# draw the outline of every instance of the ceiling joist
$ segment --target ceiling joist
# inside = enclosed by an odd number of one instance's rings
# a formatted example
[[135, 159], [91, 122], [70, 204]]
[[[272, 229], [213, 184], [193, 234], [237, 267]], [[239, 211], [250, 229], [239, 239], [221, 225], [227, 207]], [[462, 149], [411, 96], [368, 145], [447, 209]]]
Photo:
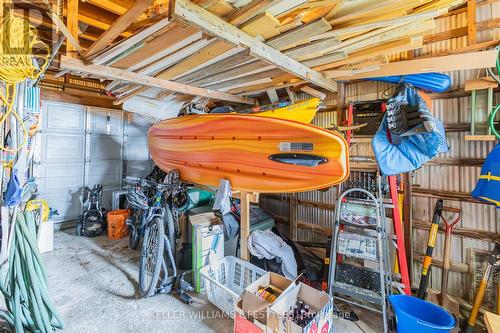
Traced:
[[101, 65], [90, 64], [86, 64], [79, 59], [62, 56], [60, 65], [62, 69], [72, 71], [79, 72], [102, 78], [124, 81], [133, 83], [149, 87], [154, 87], [187, 95], [198, 96], [235, 103], [240, 103], [254, 105], [255, 99], [230, 94], [213, 90], [196, 87], [170, 81], [142, 75], [128, 71]]
[[85, 56], [89, 57], [101, 51], [111, 44], [114, 40], [130, 26], [147, 8], [153, 4], [154, 0], [139, 0], [128, 10], [115, 21], [99, 38], [87, 51]]

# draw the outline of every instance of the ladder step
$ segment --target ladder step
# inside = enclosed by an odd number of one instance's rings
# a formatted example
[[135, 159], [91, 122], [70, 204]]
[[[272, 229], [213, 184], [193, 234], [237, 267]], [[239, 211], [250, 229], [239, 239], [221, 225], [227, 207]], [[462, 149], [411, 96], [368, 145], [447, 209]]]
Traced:
[[341, 295], [353, 297], [374, 304], [381, 304], [386, 301], [381, 297], [381, 295], [374, 291], [351, 285], [341, 282], [335, 281], [333, 284], [333, 292]]

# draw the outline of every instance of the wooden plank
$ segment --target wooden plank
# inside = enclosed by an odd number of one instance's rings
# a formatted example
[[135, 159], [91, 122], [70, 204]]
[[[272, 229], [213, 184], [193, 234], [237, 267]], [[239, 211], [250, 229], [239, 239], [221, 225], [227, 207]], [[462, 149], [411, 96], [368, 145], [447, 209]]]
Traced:
[[466, 91], [479, 90], [493, 88], [493, 89], [498, 87], [498, 83], [491, 77], [484, 77], [482, 78], [474, 79], [466, 81], [464, 90]]
[[164, 18], [156, 23], [125, 39], [114, 45], [107, 50], [96, 56], [91, 61], [96, 64], [101, 64], [111, 62], [118, 57], [129, 50], [133, 47], [169, 25], [171, 22], [168, 18]]
[[467, 35], [467, 39], [468, 45], [472, 45], [476, 44], [477, 40], [476, 21], [476, 0], [468, 0], [467, 3], [467, 28], [468, 32]]
[[[78, 20], [78, 14], [79, 0], [67, 0], [67, 25], [69, 33], [73, 36], [75, 40], [78, 40], [79, 31]], [[66, 55], [71, 56], [75, 56], [75, 52], [78, 50], [70, 44], [72, 43], [68, 43], [66, 49]]]
[[70, 58], [63, 56], [61, 59], [61, 68], [73, 71], [86, 73], [98, 77], [129, 82], [150, 87], [155, 87], [171, 91], [189, 95], [205, 97], [218, 100], [222, 100], [230, 102], [248, 104], [255, 104], [254, 99], [229, 94], [202, 88], [195, 87], [169, 81], [141, 75], [123, 70], [105, 66], [92, 64], [87, 65], [82, 61], [78, 59]]
[[209, 76], [197, 81], [191, 82], [190, 83], [197, 86], [204, 86], [215, 83], [229, 80], [238, 77], [246, 76], [250, 75], [254, 73], [261, 72], [267, 70], [272, 69], [273, 66], [265, 63], [259, 60], [255, 60], [246, 64], [241, 65], [225, 71], [224, 70], [218, 73]]
[[49, 2], [48, 1], [44, 3], [46, 3], [46, 8], [47, 6], [48, 13], [54, 23], [58, 28], [64, 35], [68, 41], [71, 46], [78, 52], [80, 56], [84, 56], [84, 51], [80, 45], [78, 41], [72, 34], [56, 12], [53, 9]]
[[80, 91], [65, 91], [55, 90], [47, 88], [42, 87], [41, 92], [41, 101], [52, 101], [63, 102], [82, 105], [113, 109], [117, 109], [121, 110], [121, 107], [117, 106], [116, 107], [113, 103], [114, 98], [106, 96], [99, 96], [95, 94], [91, 94]]
[[87, 51], [85, 57], [87, 58], [101, 51], [107, 47], [122, 33], [150, 6], [153, 4], [154, 0], [139, 0], [124, 14], [119, 17], [99, 38]]
[[272, 0], [252, 0], [251, 2], [237, 10], [225, 18], [227, 22], [233, 25], [238, 26], [248, 21], [258, 14], [262, 9], [264, 9], [272, 3]]
[[309, 86], [304, 86], [300, 88], [300, 90], [314, 97], [316, 97], [320, 99], [320, 100], [324, 100], [326, 98], [326, 94], [323, 93]]
[[459, 27], [461, 28], [457, 28], [442, 32], [430, 35], [428, 35], [424, 36], [424, 44], [426, 44], [438, 42], [454, 38], [461, 37], [467, 35], [468, 29], [467, 27]]
[[140, 49], [120, 59], [113, 63], [113, 66], [124, 69], [142, 62], [147, 59], [159, 53], [167, 48], [177, 44], [183, 40], [197, 33], [197, 30], [191, 27], [174, 26], [172, 29], [147, 43]]
[[428, 12], [416, 14], [412, 14], [401, 17], [373, 22], [364, 24], [351, 26], [339, 29], [335, 29], [331, 31], [323, 33], [312, 38], [312, 40], [316, 40], [346, 35], [368, 31], [374, 29], [397, 25], [410, 23], [434, 18], [440, 15], [442, 11], [437, 10]]
[[212, 89], [219, 89], [230, 88], [251, 82], [263, 79], [267, 79], [271, 80], [273, 76], [274, 77], [279, 75], [283, 73], [282, 69], [277, 68], [264, 71], [260, 72], [247, 76], [243, 76], [229, 80], [208, 85], [205, 87]]
[[311, 43], [282, 52], [286, 55], [298, 61], [301, 61], [316, 58], [321, 56], [329, 52], [325, 51], [339, 44], [339, 40], [336, 38], [330, 38], [332, 39], [327, 39], [316, 42]]
[[496, 141], [496, 136], [494, 135], [465, 135], [464, 140], [467, 141], [489, 141], [493, 142]]
[[99, 7], [105, 9], [118, 15], [121, 15], [125, 13], [129, 7], [124, 3], [119, 3], [122, 1], [112, 0], [86, 0], [86, 2]]
[[250, 234], [250, 196], [248, 192], [241, 192], [240, 197], [241, 204], [240, 215], [240, 258], [244, 260], [249, 261], [250, 257], [248, 249], [248, 237]]
[[253, 37], [261, 36], [265, 40], [275, 37], [281, 33], [278, 27], [280, 25], [280, 21], [266, 11], [241, 26], [241, 31], [246, 33]]
[[348, 64], [355, 63], [367, 59], [371, 59], [383, 55], [415, 49], [422, 47], [423, 43], [423, 37], [415, 37], [413, 38], [406, 38], [376, 46], [352, 53], [349, 57], [343, 60], [336, 61], [315, 67], [313, 69], [320, 70], [325, 70], [342, 66]]
[[[367, 74], [361, 73], [344, 79], [359, 79], [371, 77], [376, 77], [422, 73], [460, 70], [477, 69], [490, 67], [494, 67], [498, 54], [497, 50], [491, 50], [487, 51], [475, 52], [461, 54], [433, 57], [396, 62], [381, 65], [381, 69], [376, 71], [372, 71]], [[339, 81], [344, 78], [338, 78]], [[328, 72], [324, 73], [329, 76]]]
[[[500, 315], [498, 315], [488, 311], [485, 311], [484, 315], [484, 319], [488, 330], [488, 333], [500, 333]], [[497, 307], [499, 306], [498, 304]]]
[[323, 33], [327, 31], [331, 30], [331, 25], [323, 18], [319, 20], [303, 26], [296, 28], [278, 36], [266, 42], [266, 44], [276, 49], [282, 51], [294, 47], [307, 43], [315, 36]]
[[286, 56], [269, 46], [259, 41], [219, 18], [201, 8], [190, 1], [186, 0], [178, 0], [176, 3], [176, 9], [175, 16], [188, 22], [207, 32], [236, 45], [241, 45], [249, 48], [250, 53], [263, 60], [277, 66], [283, 70], [308, 81], [330, 91], [335, 91], [337, 85], [335, 81], [328, 79], [322, 74], [309, 68]]
[[183, 74], [205, 63], [210, 60], [215, 58], [232, 49], [233, 46], [221, 40], [217, 40], [190, 56], [182, 60], [173, 66], [155, 76], [159, 79], [169, 80], [178, 77]]
[[234, 55], [207, 66], [188, 74], [181, 77], [175, 81], [188, 84], [199, 80], [207, 78], [233, 68], [244, 64], [255, 59], [250, 54], [249, 56], [248, 50], [244, 50]]

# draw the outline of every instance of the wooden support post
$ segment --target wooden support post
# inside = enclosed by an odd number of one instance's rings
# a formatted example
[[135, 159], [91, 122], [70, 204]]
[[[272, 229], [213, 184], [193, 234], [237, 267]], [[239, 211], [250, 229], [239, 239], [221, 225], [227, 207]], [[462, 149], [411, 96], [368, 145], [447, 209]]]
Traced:
[[[68, 30], [71, 35], [77, 42], [78, 40], [79, 31], [78, 18], [79, 4], [79, 0], [67, 0], [67, 24]], [[78, 51], [71, 43], [67, 43], [66, 51], [66, 55], [71, 56], [75, 56], [75, 51]]]
[[467, 3], [467, 18], [468, 22], [467, 27], [467, 32], [468, 30], [467, 37], [468, 45], [472, 45], [476, 44], [477, 40], [476, 21], [476, 0], [468, 0]]
[[298, 229], [296, 216], [297, 206], [297, 194], [295, 193], [290, 193], [289, 196], [289, 215], [288, 219], [289, 223], [289, 234], [291, 238], [293, 241], [297, 241], [298, 237]]
[[250, 193], [246, 192], [241, 192], [240, 197], [241, 204], [240, 215], [240, 258], [244, 260], [249, 261], [250, 257], [248, 249], [248, 237], [250, 233]]

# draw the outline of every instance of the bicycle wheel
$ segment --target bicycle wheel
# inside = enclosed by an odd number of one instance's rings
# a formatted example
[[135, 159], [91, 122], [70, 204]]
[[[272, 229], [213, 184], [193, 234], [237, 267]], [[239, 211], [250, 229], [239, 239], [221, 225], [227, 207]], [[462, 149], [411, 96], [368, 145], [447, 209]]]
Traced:
[[142, 297], [148, 297], [153, 296], [156, 292], [163, 259], [164, 243], [164, 225], [160, 218], [154, 217], [145, 231], [142, 248], [141, 255], [139, 277], [139, 284], [140, 292]]
[[135, 250], [138, 246], [140, 241], [141, 235], [141, 228], [142, 214], [143, 214], [142, 210], [139, 210], [135, 212], [133, 211], [132, 215], [130, 218], [132, 223], [129, 226], [129, 248]]
[[175, 258], [176, 249], [175, 236], [175, 224], [173, 215], [172, 211], [168, 205], [166, 205], [165, 210], [165, 217], [167, 232], [167, 236], [170, 243], [172, 253]]

